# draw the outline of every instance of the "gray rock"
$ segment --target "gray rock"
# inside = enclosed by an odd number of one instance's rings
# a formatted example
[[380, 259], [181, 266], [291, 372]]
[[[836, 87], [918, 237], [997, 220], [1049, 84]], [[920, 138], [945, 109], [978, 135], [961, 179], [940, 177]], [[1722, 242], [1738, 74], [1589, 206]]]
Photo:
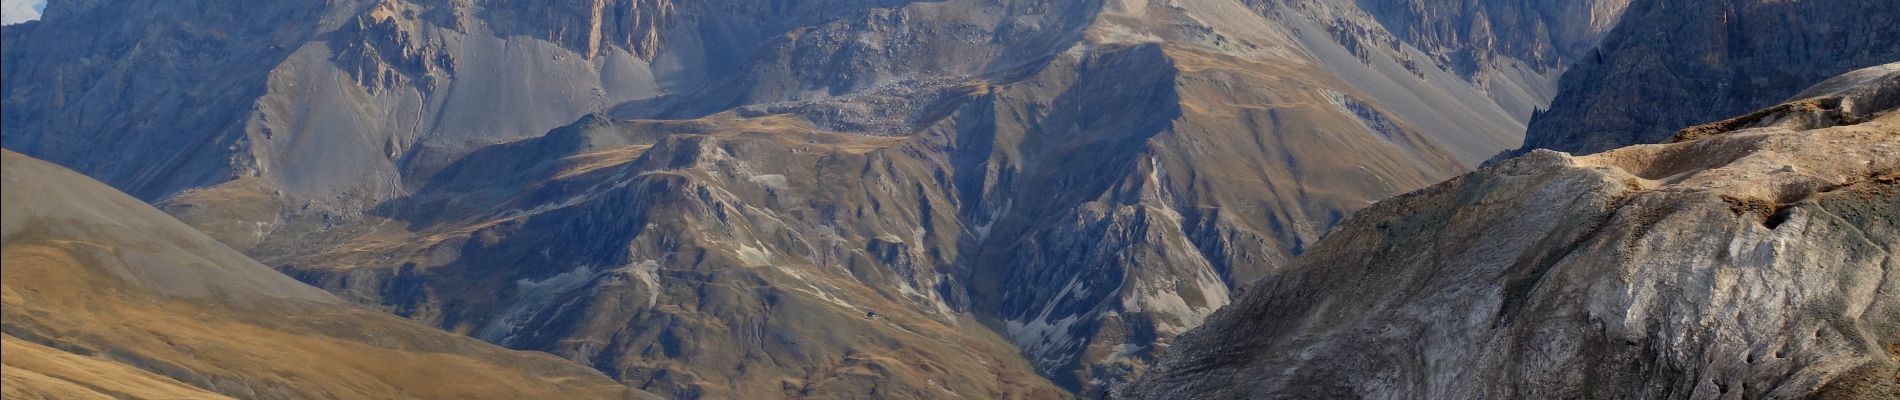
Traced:
[[1899, 63], [1847, 75], [1805, 93], [1820, 96], [1797, 101], [1830, 104], [1888, 104], [1878, 111], [1849, 107], [1867, 118], [1814, 124], [1801, 107], [1774, 107], [1758, 121], [1809, 121], [1797, 123], [1740, 124], [1672, 144], [1639, 145], [1582, 157], [1541, 150], [1363, 210], [1297, 259], [1291, 270], [1262, 280], [1200, 328], [1182, 336], [1163, 363], [1120, 393], [1127, 398], [1211, 399], [1230, 398], [1891, 398], [1900, 394], [1900, 279], [1893, 274], [1900, 235], [1900, 119], [1889, 99], [1900, 91]]
[[1617, 28], [1606, 36], [1598, 49], [1579, 59], [1562, 80], [1560, 94], [1545, 111], [1533, 118], [1521, 148], [1495, 157], [1497, 161], [1541, 148], [1586, 155], [1634, 144], [1665, 142], [1678, 129], [1726, 118], [1781, 103], [1817, 82], [1852, 70], [1900, 60], [1900, 26], [1890, 22], [1900, 18], [1900, 3], [1889, 1], [1759, 1], [1707, 0], [1684, 1], [1638, 0], [1631, 3]]

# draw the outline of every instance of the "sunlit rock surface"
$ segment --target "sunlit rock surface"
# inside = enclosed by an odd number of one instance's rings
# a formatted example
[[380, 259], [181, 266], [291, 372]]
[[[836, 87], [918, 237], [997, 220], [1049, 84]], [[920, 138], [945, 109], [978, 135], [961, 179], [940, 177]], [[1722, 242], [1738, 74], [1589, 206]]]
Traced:
[[1889, 64], [1828, 80], [1779, 107], [1682, 132], [1674, 143], [1632, 146], [1588, 156], [1537, 151], [1414, 193], [1381, 202], [1360, 212], [1298, 258], [1291, 270], [1248, 287], [1239, 299], [1178, 341], [1165, 362], [1120, 393], [1127, 398], [1206, 399], [1300, 397], [1412, 398], [1893, 398], [1900, 391], [1900, 289], [1895, 252], [1900, 246], [1900, 112], [1900, 64]]

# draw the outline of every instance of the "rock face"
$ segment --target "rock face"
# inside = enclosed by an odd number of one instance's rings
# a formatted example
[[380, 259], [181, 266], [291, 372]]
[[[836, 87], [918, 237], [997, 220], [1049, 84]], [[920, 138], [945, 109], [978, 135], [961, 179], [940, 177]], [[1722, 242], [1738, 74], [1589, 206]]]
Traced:
[[1433, 62], [1456, 66], [1454, 70], [1467, 74], [1474, 74], [1508, 58], [1541, 68], [1559, 68], [1595, 47], [1601, 36], [1615, 26], [1629, 0], [1556, 1], [1548, 0], [1511, 1], [1444, 0], [1360, 0], [1355, 3], [1378, 18], [1394, 34], [1434, 55]]
[[1153, 355], [1229, 300], [1231, 287], [1281, 270], [1331, 225], [1373, 200], [1425, 186], [1515, 145], [1532, 109], [1547, 105], [1562, 60], [1596, 35], [1621, 3], [1591, 2], [1588, 10], [1490, 0], [1428, 15], [1401, 3], [1323, 0], [1021, 1], [386, 1], [284, 4], [60, 2], [41, 21], [5, 28], [4, 140], [8, 148], [64, 164], [139, 196], [263, 262], [345, 297], [509, 347], [545, 351], [597, 368], [623, 382], [678, 397], [1011, 397], [1090, 396], [1145, 369]]
[[[1481, 87], [1490, 88], [1494, 81], [1504, 89], [1529, 77], [1555, 77], [1569, 65], [1590, 53], [1605, 34], [1616, 25], [1631, 0], [1599, 0], [1577, 1], [1550, 0], [1514, 1], [1448, 0], [1358, 0], [1357, 4], [1374, 16], [1398, 38], [1424, 51], [1438, 68], [1455, 72]], [[1543, 92], [1529, 93], [1531, 101], [1542, 101], [1526, 105], [1546, 109], [1555, 86], [1524, 87]], [[1486, 90], [1503, 101], [1511, 100], [1509, 90]]]
[[339, 397], [348, 398], [649, 398], [582, 366], [540, 354], [512, 351], [348, 304], [319, 289], [297, 282], [224, 246], [146, 204], [63, 168], [8, 151], [4, 153], [4, 230], [3, 316], [7, 398], [233, 398], [256, 399]]
[[1889, 1], [1761, 1], [1713, 0], [1682, 1], [1636, 0], [1628, 8], [1620, 24], [1590, 56], [1582, 57], [1564, 77], [1560, 94], [1547, 110], [1533, 118], [1521, 149], [1499, 155], [1499, 160], [1541, 148], [1584, 154], [1635, 144], [1656, 143], [1669, 139], [1676, 130], [1770, 106], [1821, 80], [1855, 69], [1900, 60], [1900, 27], [1890, 22], [1900, 18], [1900, 3]]
[[1890, 64], [1826, 81], [1787, 104], [1714, 125], [1685, 130], [1676, 143], [1633, 146], [1580, 158], [1543, 150], [1366, 208], [1298, 258], [1290, 271], [1262, 280], [1200, 328], [1181, 337], [1168, 359], [1122, 393], [1127, 398], [1270, 398], [1294, 396], [1381, 398], [1892, 398], [1900, 392], [1900, 280], [1894, 273], [1900, 241], [1900, 112], [1900, 64]]

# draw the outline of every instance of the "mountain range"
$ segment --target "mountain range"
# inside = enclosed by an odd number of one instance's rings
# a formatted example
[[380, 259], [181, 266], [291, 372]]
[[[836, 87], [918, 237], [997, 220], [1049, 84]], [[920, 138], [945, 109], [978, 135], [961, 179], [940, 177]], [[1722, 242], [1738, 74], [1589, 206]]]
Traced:
[[[327, 308], [374, 309], [502, 347], [552, 354], [551, 366], [591, 368], [621, 385], [673, 398], [1037, 398], [1164, 394], [1185, 375], [1208, 349], [1266, 344], [1228, 339], [1231, 331], [1283, 324], [1246, 310], [1288, 295], [1321, 305], [1330, 293], [1373, 302], [1418, 286], [1309, 282], [1322, 265], [1387, 263], [1412, 275], [1485, 276], [1480, 263], [1415, 266], [1357, 246], [1353, 224], [1409, 218], [1397, 252], [1430, 249], [1429, 229], [1472, 197], [1409, 200], [1504, 169], [1538, 170], [1625, 156], [1618, 166], [1700, 159], [1627, 150], [1593, 159], [1581, 155], [1669, 139], [1681, 129], [1769, 107], [1835, 74], [1900, 59], [1895, 4], [1883, 1], [1601, 0], [948, 0], [944, 1], [400, 0], [131, 2], [53, 0], [42, 18], [0, 30], [0, 145], [83, 174], [151, 205], [219, 244], [181, 250], [266, 266], [321, 291]], [[1617, 213], [1524, 196], [1558, 215], [1473, 207], [1473, 213], [1551, 224]], [[1693, 142], [1728, 142], [1739, 123], [1696, 127]], [[1516, 308], [1544, 273], [1511, 270]], [[1577, 186], [1567, 192], [1624, 200], [1648, 191]], [[182, 379], [160, 368], [159, 375], [234, 397], [271, 397]], [[1648, 189], [1673, 188], [1674, 180], [1631, 171]], [[1548, 392], [1445, 387], [1446, 395]], [[1863, 95], [1818, 96], [1838, 104], [1882, 104]], [[1736, 143], [1713, 152], [1795, 153]], [[1719, 169], [1724, 161], [1696, 162], [1676, 172]], [[1658, 252], [1680, 255], [1696, 247], [1671, 241]], [[1478, 297], [1452, 297], [1456, 307], [1483, 308]], [[1164, 358], [1175, 366], [1131, 384]], [[1540, 179], [1500, 191], [1558, 187]], [[1885, 108], [1870, 106], [1845, 115], [1866, 120]], [[1770, 212], [1801, 197], [1769, 196]], [[1388, 204], [1438, 201], [1435, 211]], [[1364, 389], [1365, 398], [1418, 392]], [[1828, 158], [1790, 168], [1836, 168]]]

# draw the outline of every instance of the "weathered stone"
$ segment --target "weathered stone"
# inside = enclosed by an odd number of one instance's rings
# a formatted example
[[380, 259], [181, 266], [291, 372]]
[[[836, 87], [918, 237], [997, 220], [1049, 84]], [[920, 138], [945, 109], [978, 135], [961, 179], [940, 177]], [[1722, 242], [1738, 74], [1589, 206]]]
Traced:
[[1128, 398], [1259, 398], [1304, 397], [1407, 398], [1889, 398], [1900, 395], [1900, 284], [1894, 252], [1900, 248], [1900, 114], [1888, 100], [1900, 92], [1900, 64], [1891, 64], [1827, 82], [1796, 103], [1887, 104], [1882, 110], [1856, 109], [1866, 119], [1808, 119], [1800, 107], [1774, 107], [1755, 124], [1676, 143], [1634, 146], [1582, 157], [1542, 150], [1367, 208], [1299, 257], [1290, 271], [1262, 280], [1200, 328], [1183, 336], [1161, 365], [1121, 393]]

